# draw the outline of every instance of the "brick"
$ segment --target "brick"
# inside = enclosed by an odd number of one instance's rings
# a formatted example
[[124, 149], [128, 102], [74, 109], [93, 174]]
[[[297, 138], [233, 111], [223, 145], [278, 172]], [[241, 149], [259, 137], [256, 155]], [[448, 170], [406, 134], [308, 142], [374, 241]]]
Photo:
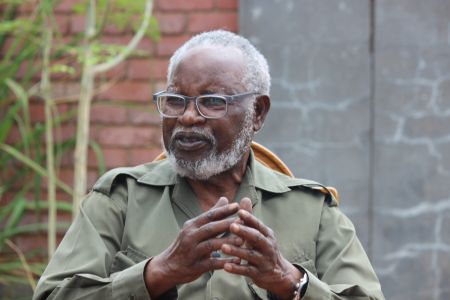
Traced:
[[35, 233], [33, 234], [22, 234], [15, 237], [13, 241], [16, 246], [23, 252], [26, 253], [32, 251], [47, 249], [47, 237], [45, 234]]
[[239, 5], [237, 0], [216, 0], [216, 8], [223, 9], [235, 9], [237, 10]]
[[96, 123], [107, 124], [121, 124], [126, 122], [127, 117], [127, 113], [125, 108], [118, 106], [110, 105], [94, 104], [91, 109], [91, 121]]
[[51, 88], [51, 95], [52, 99], [57, 100], [61, 99], [65, 99], [67, 96], [65, 83], [60, 81], [61, 82], [53, 82]]
[[182, 35], [180, 36], [162, 36], [160, 41], [157, 43], [156, 47], [156, 51], [157, 55], [162, 56], [171, 56], [177, 48], [178, 48], [192, 36], [186, 35]]
[[138, 44], [138, 45], [136, 48], [136, 50], [141, 51], [140, 56], [154, 54], [155, 50], [155, 43], [148, 37], [143, 37]]
[[71, 15], [70, 20], [70, 32], [75, 34], [82, 33], [85, 31], [86, 24], [86, 15]]
[[141, 146], [148, 146], [159, 142], [159, 136], [158, 129], [147, 127], [114, 127], [110, 126], [103, 128], [99, 128], [96, 133], [97, 138], [96, 139], [101, 145], [106, 146], [124, 147]]
[[185, 30], [187, 22], [187, 18], [185, 14], [181, 13], [159, 13], [156, 17], [158, 21], [160, 32], [162, 34], [179, 34], [183, 32]]
[[72, 196], [66, 193], [61, 191], [57, 191], [56, 194], [56, 199], [59, 201], [66, 202], [70, 203], [72, 200]]
[[57, 177], [62, 181], [68, 185], [71, 186], [73, 186], [74, 174], [74, 170], [72, 169], [62, 169], [57, 173]]
[[145, 79], [165, 79], [168, 65], [168, 59], [136, 59], [129, 62], [128, 74], [127, 78], [132, 80], [136, 79], [140, 80]]
[[136, 80], [149, 79], [150, 77], [151, 69], [151, 65], [152, 65], [149, 59], [134, 59], [129, 61], [129, 65], [127, 75], [128, 80], [133, 80], [138, 79]]
[[[68, 185], [72, 187], [73, 187], [74, 182], [74, 171], [71, 167], [70, 169], [61, 169], [57, 175], [59, 179], [66, 183]], [[97, 180], [99, 176], [98, 177], [98, 172], [95, 170], [88, 169], [87, 172], [87, 187], [86, 194], [88, 191], [93, 185]]]
[[12, 127], [9, 132], [9, 133], [6, 138], [6, 144], [8, 144], [12, 145], [20, 141], [21, 139], [20, 132], [18, 128], [16, 127]]
[[97, 181], [101, 174], [98, 173], [97, 170], [88, 170], [87, 175], [87, 188], [86, 193], [92, 188]]
[[[30, 13], [35, 9], [35, 5], [34, 4], [29, 2], [25, 2], [18, 7], [17, 12], [18, 13], [21, 15], [25, 15]], [[0, 12], [4, 13], [3, 12], [3, 8], [4, 7], [0, 8]]]
[[[139, 42], [136, 48], [131, 55], [132, 57], [138, 55], [139, 57], [152, 55], [154, 51], [154, 43], [148, 36], [144, 36]], [[132, 39], [134, 35], [128, 33], [123, 35], [103, 35], [101, 38], [102, 43], [106, 44], [119, 45], [126, 46]]]
[[66, 97], [78, 99], [81, 87], [80, 89], [80, 83], [78, 82], [64, 82], [64, 91], [66, 95]]
[[130, 165], [137, 165], [142, 164], [153, 161], [155, 157], [157, 157], [163, 150], [159, 147], [151, 147], [149, 148], [135, 148], [130, 150]]
[[57, 30], [58, 28], [59, 33], [64, 34], [62, 35], [68, 34], [70, 27], [70, 17], [66, 15], [58, 14], [57, 13], [54, 17], [56, 22]]
[[42, 102], [40, 103], [32, 103], [29, 105], [29, 109], [31, 122], [44, 122], [45, 120], [45, 108], [43, 103]]
[[167, 86], [167, 84], [166, 80], [158, 80], [153, 83], [153, 90], [154, 92], [158, 92], [164, 90], [166, 90]]
[[76, 126], [72, 124], [63, 124], [63, 125], [54, 130], [54, 138], [55, 142], [59, 142], [66, 141], [66, 140], [74, 138], [76, 135]]
[[134, 108], [130, 109], [128, 113], [129, 117], [129, 122], [130, 124], [139, 125], [159, 125], [160, 123], [160, 115], [156, 108], [156, 104], [152, 103], [150, 103], [146, 106], [142, 108]]
[[156, 7], [160, 10], [178, 10], [182, 11], [195, 10], [202, 10], [209, 9], [213, 8], [214, 4], [213, 0], [195, 0], [191, 1], [183, 0], [159, 0]]
[[[126, 166], [128, 165], [128, 150], [123, 148], [103, 148], [102, 150], [103, 158], [104, 156], [105, 165], [108, 169], [117, 167]], [[89, 167], [93, 167], [98, 168], [98, 162], [97, 157], [91, 149], [89, 152], [89, 159], [88, 163]]]
[[123, 82], [119, 82], [114, 85], [106, 91], [100, 93], [97, 98], [103, 99], [124, 101], [128, 100], [137, 101], [147, 101], [151, 100], [151, 95], [150, 84], [146, 82], [124, 81]]
[[111, 168], [116, 167], [127, 166], [128, 164], [128, 151], [125, 149], [104, 149], [104, 154], [106, 167]]
[[[29, 76], [30, 71], [32, 71], [33, 72], [31, 78], [36, 81], [40, 79], [41, 74], [42, 64], [41, 60], [39, 58], [32, 61], [34, 62], [26, 61], [22, 62], [19, 67], [16, 74], [16, 78], [21, 79], [22, 79], [27, 75]], [[22, 51], [20, 46], [14, 50], [14, 52], [18, 52]]]
[[105, 80], [112, 79], [117, 80], [121, 79], [125, 79], [127, 73], [128, 65], [128, 61], [123, 61], [113, 68], [108, 70], [105, 72], [99, 74], [98, 78], [101, 79], [107, 79]]
[[167, 70], [169, 62], [169, 60], [167, 59], [153, 59], [155, 60], [151, 60], [150, 65], [151, 69], [150, 71], [151, 77], [149, 78], [154, 79], [163, 79], [165, 80], [167, 76]]
[[238, 16], [236, 12], [202, 12], [200, 13], [194, 13], [190, 15], [189, 20], [188, 30], [192, 33], [196, 33], [216, 29], [224, 29], [236, 32], [238, 29]]
[[[44, 102], [42, 101], [32, 101], [29, 105], [29, 109], [30, 119], [32, 123], [40, 122], [43, 123], [45, 122], [45, 109]], [[64, 104], [60, 105], [57, 105], [56, 108], [57, 114], [56, 116], [54, 115], [55, 118], [59, 115], [68, 111], [68, 106]]]
[[65, 13], [72, 12], [73, 10], [73, 6], [80, 2], [77, 0], [61, 0], [56, 7], [55, 10], [56, 13]]
[[121, 34], [125, 32], [125, 28], [120, 28], [114, 24], [107, 24], [104, 29], [103, 32], [105, 34], [110, 35], [108, 34], [115, 35]]

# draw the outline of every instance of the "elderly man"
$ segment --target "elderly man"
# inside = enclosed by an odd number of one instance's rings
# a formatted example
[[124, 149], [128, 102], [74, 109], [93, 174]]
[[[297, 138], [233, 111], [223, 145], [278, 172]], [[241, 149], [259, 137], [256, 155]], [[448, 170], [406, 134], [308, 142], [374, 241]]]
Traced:
[[122, 168], [110, 171], [99, 180], [83, 203], [80, 213], [67, 233], [39, 282], [34, 299], [300, 299], [383, 299], [380, 284], [356, 235], [352, 223], [342, 214], [332, 196], [315, 188], [321, 185], [306, 180], [289, 177], [267, 168], [256, 160], [250, 147], [253, 135], [261, 129], [270, 107], [269, 91], [270, 79], [266, 59], [245, 39], [227, 31], [211, 31], [194, 37], [175, 52], [169, 64], [167, 90], [153, 95], [162, 118], [162, 137], [167, 159], [131, 168]]

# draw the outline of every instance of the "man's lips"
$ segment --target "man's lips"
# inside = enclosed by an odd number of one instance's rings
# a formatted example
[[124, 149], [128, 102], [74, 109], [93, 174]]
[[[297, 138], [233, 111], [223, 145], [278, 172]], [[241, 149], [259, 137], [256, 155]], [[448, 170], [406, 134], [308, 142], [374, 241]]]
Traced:
[[179, 150], [190, 151], [194, 151], [199, 149], [209, 144], [210, 144], [210, 140], [207, 136], [197, 133], [189, 132], [191, 133], [185, 132], [178, 132], [173, 138], [173, 143], [175, 147]]

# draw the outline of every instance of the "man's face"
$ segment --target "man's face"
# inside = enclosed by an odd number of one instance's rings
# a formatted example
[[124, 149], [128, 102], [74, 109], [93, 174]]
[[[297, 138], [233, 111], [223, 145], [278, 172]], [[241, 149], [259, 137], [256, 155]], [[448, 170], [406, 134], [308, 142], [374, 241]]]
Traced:
[[[207, 119], [200, 115], [196, 109], [193, 100], [189, 102], [183, 115], [177, 118], [163, 118], [162, 125], [164, 146], [170, 160], [179, 174], [194, 179], [204, 180], [214, 175], [224, 172], [237, 164], [247, 150], [253, 136], [253, 114], [252, 95], [248, 97], [228, 104], [228, 112], [224, 117], [217, 119]], [[234, 48], [204, 47], [196, 47], [187, 53], [174, 71], [173, 81], [169, 83], [168, 91], [188, 96], [195, 96], [207, 94], [216, 94], [229, 95], [247, 92], [242, 83], [244, 68], [244, 62], [241, 52]]]

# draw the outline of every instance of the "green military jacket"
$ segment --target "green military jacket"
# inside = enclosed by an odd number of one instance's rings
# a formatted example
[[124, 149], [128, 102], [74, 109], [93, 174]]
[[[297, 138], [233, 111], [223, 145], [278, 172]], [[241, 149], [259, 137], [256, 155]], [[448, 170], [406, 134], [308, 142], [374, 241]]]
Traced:
[[[144, 267], [150, 258], [160, 253], [172, 243], [185, 221], [199, 215], [202, 211], [192, 191], [186, 181], [175, 173], [167, 160], [129, 168], [116, 168], [101, 177], [84, 201], [79, 214], [66, 234], [40, 280], [33, 298], [35, 300], [52, 299], [57, 300], [88, 299], [150, 299], [143, 279]], [[303, 299], [384, 299], [379, 282], [357, 237], [351, 221], [339, 210], [334, 199], [316, 189], [319, 185], [310, 181], [289, 177], [269, 169], [257, 162], [251, 154], [249, 165], [236, 197], [236, 202], [246, 196], [253, 200], [253, 214], [274, 231], [281, 252], [290, 262], [307, 271], [310, 280]], [[245, 277], [227, 273], [222, 270], [206, 273], [193, 282], [177, 286], [178, 299], [267, 299], [267, 292], [253, 284]]]

